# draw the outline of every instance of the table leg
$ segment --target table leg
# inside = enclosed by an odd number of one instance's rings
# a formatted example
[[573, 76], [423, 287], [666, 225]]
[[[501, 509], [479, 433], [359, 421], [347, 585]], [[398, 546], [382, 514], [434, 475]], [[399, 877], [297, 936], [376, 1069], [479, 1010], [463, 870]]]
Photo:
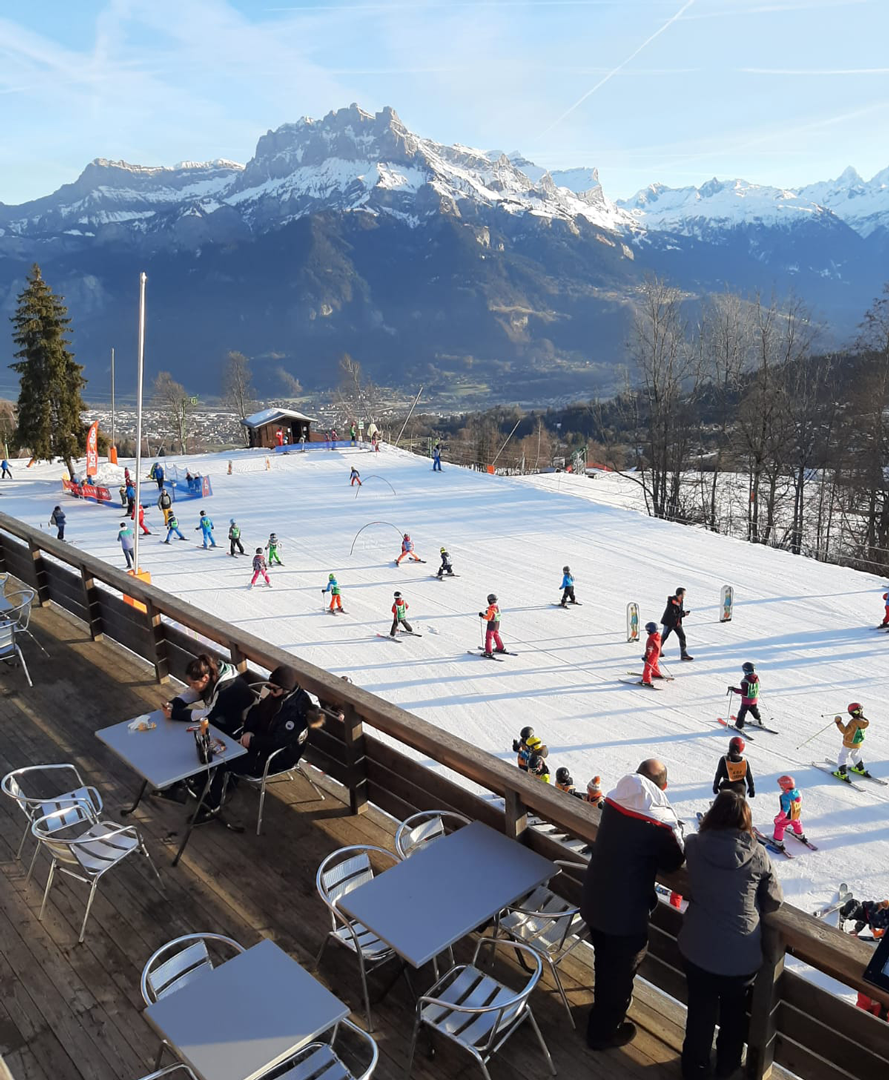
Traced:
[[177, 852], [172, 862], [173, 867], [177, 865], [183, 853], [202, 808], [211, 784], [214, 770], [211, 769], [207, 771], [205, 784], [200, 797], [197, 802], [197, 805], [193, 813], [190, 817], [184, 835]]
[[140, 803], [148, 786], [148, 782], [144, 780], [138, 795], [134, 803], [131, 807], [123, 809], [120, 812], [122, 816], [127, 816], [133, 813]]

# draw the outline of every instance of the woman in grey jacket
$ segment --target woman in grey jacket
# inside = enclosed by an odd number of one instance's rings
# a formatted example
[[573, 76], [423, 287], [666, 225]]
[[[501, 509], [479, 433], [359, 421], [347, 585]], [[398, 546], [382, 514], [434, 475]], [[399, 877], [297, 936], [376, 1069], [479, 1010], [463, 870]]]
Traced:
[[783, 893], [767, 851], [753, 836], [751, 811], [746, 801], [732, 791], [721, 791], [701, 822], [698, 834], [686, 837], [686, 859], [692, 894], [678, 940], [687, 976], [688, 1000], [687, 1026], [682, 1055], [682, 1076], [686, 1080], [710, 1076], [710, 1056], [715, 1026], [719, 1023], [715, 1077], [731, 1078], [740, 1067], [746, 1031], [745, 999], [762, 961], [760, 914], [776, 910], [783, 902]]

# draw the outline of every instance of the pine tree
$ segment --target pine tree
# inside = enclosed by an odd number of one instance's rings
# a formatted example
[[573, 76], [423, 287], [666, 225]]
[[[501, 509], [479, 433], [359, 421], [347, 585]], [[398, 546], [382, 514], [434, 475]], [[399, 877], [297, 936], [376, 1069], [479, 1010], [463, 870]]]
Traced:
[[19, 446], [28, 447], [35, 458], [49, 460], [58, 456], [65, 460], [70, 476], [74, 477], [73, 458], [85, 450], [85, 431], [81, 416], [85, 408], [81, 393], [85, 383], [81, 365], [74, 363], [74, 355], [69, 349], [68, 329], [71, 321], [65, 306], [43, 279], [39, 266], [35, 263], [27, 280], [27, 285], [18, 298], [18, 306], [11, 320], [14, 325], [13, 339], [18, 348], [18, 362], [10, 365], [20, 376], [16, 441]]

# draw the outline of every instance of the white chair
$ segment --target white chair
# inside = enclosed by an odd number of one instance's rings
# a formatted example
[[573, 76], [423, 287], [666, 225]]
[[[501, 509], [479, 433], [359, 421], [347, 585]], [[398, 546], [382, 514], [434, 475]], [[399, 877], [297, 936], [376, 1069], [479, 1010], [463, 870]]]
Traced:
[[244, 947], [231, 938], [215, 933], [194, 933], [171, 940], [154, 952], [144, 966], [141, 978], [141, 994], [147, 1006], [190, 983], [193, 978], [216, 966], [207, 945], [223, 946], [222, 951], [230, 951], [236, 955], [245, 951]]
[[[500, 914], [495, 925], [494, 936], [502, 930], [513, 940], [533, 948], [548, 965], [572, 1025], [576, 1027], [559, 973], [558, 966], [589, 934], [578, 908], [551, 890], [548, 883], [538, 887], [525, 897]], [[558, 860], [554, 863], [561, 868], [572, 868], [586, 871], [587, 864]]]
[[[238, 774], [238, 781], [258, 788], [260, 793], [256, 831], [257, 836], [261, 834], [261, 829], [265, 797], [268, 786], [275, 782], [283, 780], [292, 780], [297, 774], [303, 777], [311, 786], [321, 800], [325, 800], [325, 794], [312, 779], [303, 767], [302, 759], [292, 764], [276, 768], [274, 759], [283, 753], [292, 751], [290, 747], [282, 747], [272, 752], [266, 760], [261, 775], [257, 776]], [[303, 734], [308, 737], [308, 727]]]
[[[406, 1076], [410, 1076], [420, 1029], [424, 1026], [466, 1050], [478, 1063], [486, 1080], [491, 1080], [486, 1063], [527, 1019], [532, 1027], [552, 1075], [556, 1075], [556, 1069], [528, 1002], [528, 998], [540, 978], [542, 963], [538, 954], [526, 945], [498, 938], [479, 938], [471, 963], [453, 966], [418, 1000]], [[524, 986], [515, 992], [477, 967], [479, 952], [483, 947], [497, 950], [510, 950], [523, 958], [532, 971]]]
[[[4, 776], [0, 788], [8, 796], [14, 799], [26, 817], [26, 825], [16, 855], [16, 860], [20, 860], [26, 839], [30, 833], [33, 822], [39, 818], [46, 818], [58, 811], [81, 804], [89, 806], [95, 815], [101, 814], [103, 807], [101, 796], [96, 787], [84, 784], [76, 765], [65, 763], [30, 766], [15, 770]], [[39, 841], [35, 846], [26, 880], [30, 880], [40, 847]], [[63, 814], [51, 819], [60, 828], [67, 824], [67, 815]], [[55, 792], [62, 788], [59, 794], [46, 795], [47, 789]]]
[[[370, 1080], [377, 1066], [379, 1053], [375, 1040], [350, 1021], [344, 1019], [337, 1025], [332, 1043], [316, 1042], [310, 1043], [284, 1064], [285, 1071], [281, 1072], [281, 1064], [261, 1075], [258, 1080], [274, 1075], [275, 1080]], [[370, 1054], [370, 1062], [361, 1073], [352, 1072], [345, 1064], [334, 1047], [343, 1028]]]
[[0, 660], [13, 662], [16, 658], [20, 662], [28, 683], [29, 687], [34, 687], [22, 652], [15, 640], [15, 636], [17, 629], [15, 622], [3, 619], [0, 623]]
[[41, 650], [45, 655], [49, 655], [46, 650], [34, 636], [29, 628], [33, 604], [36, 594], [35, 590], [26, 588], [9, 594], [6, 598], [11, 608], [3, 613], [4, 617], [15, 623], [18, 632], [27, 634]]
[[453, 823], [453, 828], [458, 828], [469, 824], [470, 820], [463, 815], [452, 811], [428, 810], [411, 815], [400, 824], [395, 834], [395, 850], [402, 860], [431, 843], [447, 834], [446, 824]]
[[[71, 807], [59, 809], [34, 821], [31, 827], [33, 834], [50, 856], [52, 861], [38, 918], [42, 920], [56, 870], [89, 885], [90, 890], [78, 943], [83, 943], [86, 925], [99, 881], [103, 875], [132, 853], [138, 851], [146, 858], [162, 889], [163, 884], [140, 835], [135, 826], [123, 826], [96, 818], [91, 806], [80, 802]], [[68, 819], [61, 825], [62, 818]]]
[[379, 847], [359, 845], [341, 848], [325, 858], [320, 865], [316, 877], [316, 887], [331, 916], [331, 930], [326, 933], [313, 967], [318, 968], [327, 945], [331, 940], [351, 950], [358, 957], [368, 1030], [372, 1033], [373, 1027], [366, 973], [372, 971], [397, 955], [393, 949], [360, 923], [351, 920], [338, 906], [340, 900], [350, 892], [373, 879], [374, 871], [370, 861], [370, 852], [395, 864], [399, 861], [394, 854]]

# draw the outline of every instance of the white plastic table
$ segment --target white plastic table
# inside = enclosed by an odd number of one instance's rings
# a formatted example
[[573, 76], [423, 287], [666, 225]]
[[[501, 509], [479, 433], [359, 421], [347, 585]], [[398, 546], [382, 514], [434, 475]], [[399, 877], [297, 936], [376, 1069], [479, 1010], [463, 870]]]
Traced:
[[124, 811], [124, 815], [133, 813], [148, 787], [162, 790], [190, 777], [206, 774], [205, 785], [197, 807], [191, 818], [172, 865], [177, 864], [184, 850], [204, 801], [215, 769], [247, 753], [246, 749], [239, 743], [211, 725], [210, 733], [213, 738], [224, 744], [226, 752], [214, 755], [211, 765], [203, 765], [198, 759], [194, 736], [188, 729], [191, 725], [166, 718], [161, 710], [156, 710], [147, 717], [157, 725], [151, 730], [134, 732], [129, 730], [130, 721], [124, 721], [99, 730], [94, 734], [144, 781], [133, 806]]
[[476, 820], [425, 847], [342, 898], [337, 905], [343, 912], [372, 931], [417, 969], [538, 886], [560, 872], [553, 862]]
[[348, 1016], [350, 1009], [274, 943], [267, 939], [202, 975], [148, 1007], [145, 1014], [150, 1026], [172, 1046], [182, 1061], [192, 1068], [199, 1080], [252, 1080], [281, 1062]]

